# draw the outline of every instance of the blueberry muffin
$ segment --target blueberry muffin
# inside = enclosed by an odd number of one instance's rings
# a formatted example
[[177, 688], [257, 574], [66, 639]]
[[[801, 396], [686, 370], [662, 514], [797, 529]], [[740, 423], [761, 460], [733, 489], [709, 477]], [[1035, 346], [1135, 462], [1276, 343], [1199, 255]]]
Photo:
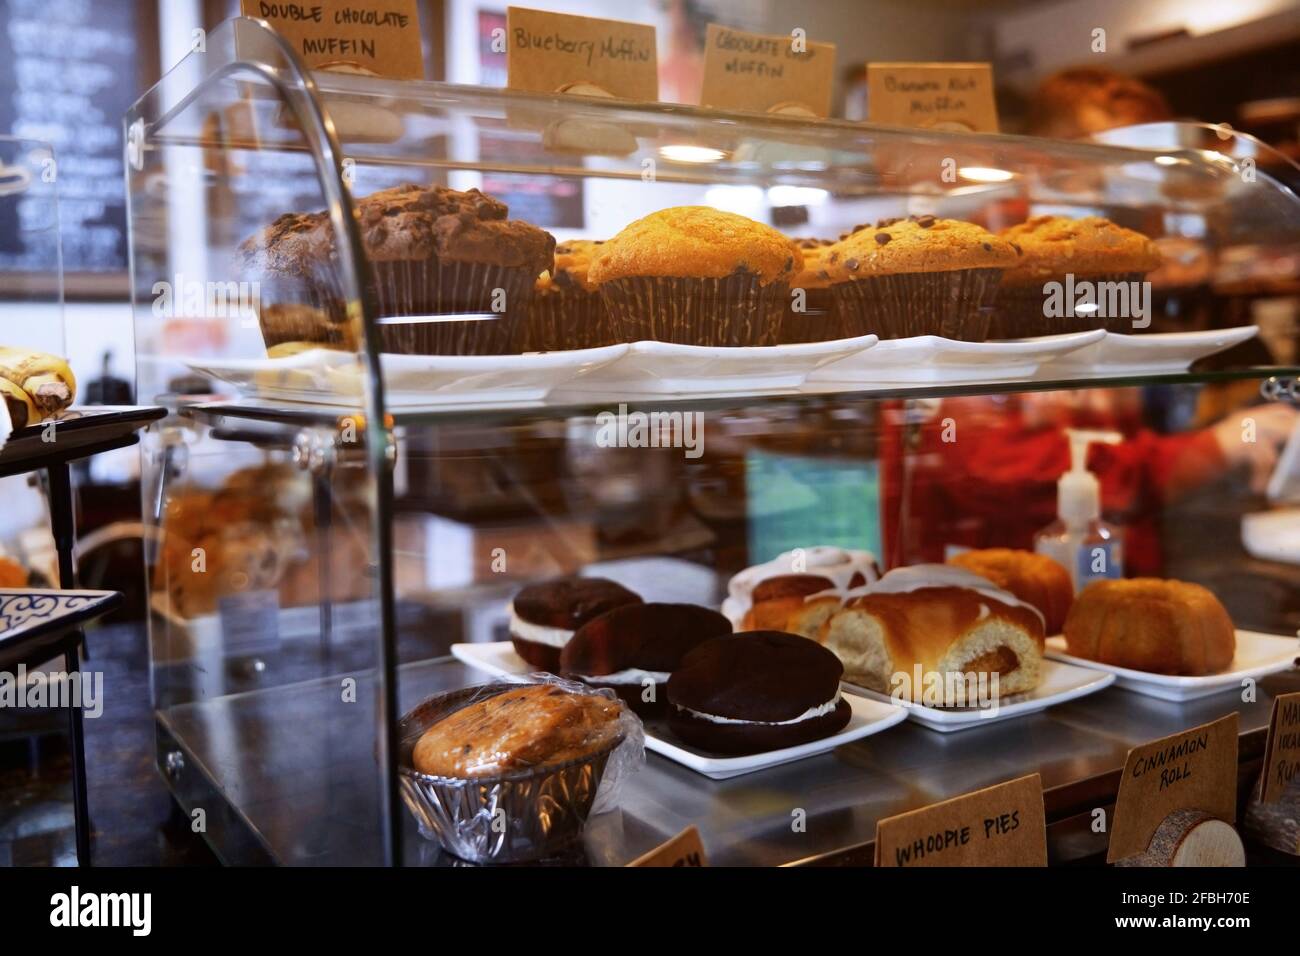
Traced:
[[837, 305], [851, 335], [875, 333], [886, 339], [930, 334], [968, 341], [985, 340], [1001, 274], [1019, 259], [1010, 243], [973, 223], [924, 215], [885, 220], [850, 233], [831, 247], [823, 261]]
[[553, 351], [596, 347], [615, 343], [619, 340], [612, 329], [601, 295], [588, 276], [592, 258], [604, 244], [602, 240], [570, 240], [556, 246], [553, 268], [541, 274], [536, 283], [534, 295], [529, 309], [523, 347], [524, 351]]
[[[1014, 338], [1102, 328], [1121, 333], [1136, 332], [1147, 326], [1130, 306], [1123, 315], [1109, 315], [1108, 303], [1098, 296], [1093, 308], [1076, 310], [1063, 289], [1069, 275], [1077, 282], [1139, 282], [1162, 263], [1156, 244], [1150, 238], [1100, 217], [1069, 218], [1044, 215], [1003, 230], [998, 234], [1021, 253], [1016, 264], [1004, 271], [999, 289], [998, 308], [990, 333], [990, 338]], [[1054, 307], [1049, 309], [1049, 292], [1059, 297]], [[1048, 290], [1049, 283], [1061, 283], [1059, 290]]]
[[589, 278], [599, 289], [617, 334], [622, 341], [650, 340], [709, 346], [746, 346], [775, 344], [786, 305], [790, 280], [803, 261], [798, 247], [778, 231], [745, 217], [699, 205], [664, 209], [630, 224], [599, 250], [590, 265]]

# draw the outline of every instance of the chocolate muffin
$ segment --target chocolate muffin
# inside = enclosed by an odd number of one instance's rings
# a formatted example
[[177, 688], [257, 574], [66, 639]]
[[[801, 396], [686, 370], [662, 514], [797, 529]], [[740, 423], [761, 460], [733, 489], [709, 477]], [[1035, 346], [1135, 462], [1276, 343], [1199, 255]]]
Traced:
[[604, 303], [596, 287], [588, 278], [592, 258], [604, 243], [600, 240], [571, 240], [556, 246], [554, 266], [538, 278], [528, 313], [523, 347], [523, 351], [554, 351], [597, 347], [616, 343], [618, 339], [608, 318]]
[[[382, 350], [412, 354], [502, 354], [520, 349], [528, 304], [538, 275], [552, 267], [554, 239], [543, 230], [524, 222], [507, 220], [507, 206], [475, 189], [463, 192], [439, 186], [404, 184], [356, 200], [362, 244], [370, 261], [380, 318], [391, 319], [381, 325]], [[287, 214], [240, 246], [245, 271], [273, 287], [274, 300], [301, 301], [326, 310], [334, 321], [343, 321], [344, 307], [337, 277], [336, 235], [326, 213]], [[442, 319], [438, 317], [472, 313], [472, 319]]]
[[[1119, 333], [1139, 332], [1151, 325], [1133, 325], [1137, 315], [1106, 315], [1099, 301], [1091, 309], [1079, 310], [1065, 300], [1064, 286], [1069, 275], [1077, 282], [1138, 282], [1160, 265], [1162, 257], [1155, 243], [1146, 236], [1100, 217], [1069, 218], [1044, 214], [1003, 230], [998, 234], [1021, 253], [1018, 263], [1003, 272], [999, 289], [997, 310], [989, 332], [990, 338], [1017, 338], [1103, 328]], [[1048, 315], [1048, 283], [1059, 283], [1063, 315]]]
[[1001, 274], [1019, 258], [1010, 243], [973, 223], [930, 216], [914, 216], [907, 219], [887, 219], [848, 234], [830, 249], [824, 261], [841, 316], [851, 335], [876, 333], [882, 338], [897, 338], [931, 334], [959, 340], [982, 341], [986, 338]]
[[[803, 265], [790, 280], [790, 293], [778, 337], [779, 344], [791, 344], [824, 341], [850, 337], [839, 315], [826, 266], [826, 258], [831, 254], [832, 240], [804, 238], [793, 240], [803, 253]], [[796, 295], [801, 289], [803, 294], [797, 300]], [[802, 310], [797, 310], [795, 305], [802, 305]]]
[[839, 691], [843, 667], [837, 656], [813, 640], [780, 631], [752, 631], [709, 639], [686, 654], [667, 682], [671, 729], [687, 744], [712, 752], [727, 754], [748, 754], [780, 749], [820, 739], [840, 731], [851, 718], [851, 708]]
[[591, 263], [589, 278], [599, 288], [620, 341], [649, 340], [707, 346], [774, 345], [786, 305], [790, 279], [802, 261], [800, 249], [778, 231], [746, 217], [701, 206], [665, 208], [630, 224], [601, 248]]
[[559, 672], [561, 652], [577, 630], [593, 618], [620, 606], [641, 603], [642, 599], [633, 592], [608, 579], [572, 576], [529, 585], [516, 594], [511, 604], [509, 630], [514, 649], [528, 664], [552, 672]]
[[698, 605], [665, 603], [626, 604], [593, 618], [577, 630], [560, 654], [560, 673], [595, 687], [609, 687], [642, 717], [658, 716], [666, 710], [666, 682], [685, 654], [708, 638], [731, 633], [731, 623], [721, 614]]

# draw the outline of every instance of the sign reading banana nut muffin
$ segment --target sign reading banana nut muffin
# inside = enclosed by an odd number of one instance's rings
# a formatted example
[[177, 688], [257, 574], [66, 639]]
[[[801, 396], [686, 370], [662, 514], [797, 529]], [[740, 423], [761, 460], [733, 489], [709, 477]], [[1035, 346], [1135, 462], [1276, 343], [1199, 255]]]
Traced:
[[[1150, 325], [1150, 299], [1143, 300], [1141, 284], [1146, 274], [1158, 268], [1163, 259], [1156, 244], [1146, 236], [1100, 217], [1069, 218], [1044, 214], [1003, 230], [998, 234], [1021, 254], [1017, 262], [1004, 271], [999, 289], [998, 309], [989, 333], [989, 338], [1017, 338], [1102, 328], [1121, 333], [1140, 331]], [[1102, 283], [1122, 283], [1123, 300], [1112, 295]], [[1052, 294], [1061, 298], [1059, 303], [1050, 302]]]
[[624, 605], [643, 603], [639, 596], [615, 582], [602, 578], [566, 577], [527, 586], [516, 594], [510, 608], [509, 632], [516, 652], [529, 664], [551, 672], [558, 672], [562, 650], [580, 627], [605, 612]]
[[588, 278], [598, 286], [621, 341], [651, 340], [706, 346], [743, 346], [775, 344], [792, 276], [802, 264], [802, 253], [792, 241], [772, 228], [739, 215], [701, 206], [686, 206], [657, 211], [627, 226], [594, 256]]
[[688, 744], [713, 753], [742, 755], [781, 749], [828, 737], [842, 730], [851, 718], [851, 705], [841, 697], [839, 682], [844, 670], [836, 656], [806, 637], [774, 631], [755, 631], [711, 638], [687, 653], [668, 681], [669, 721], [673, 732]]
[[958, 340], [985, 341], [1002, 273], [1019, 258], [1010, 243], [973, 223], [930, 216], [915, 216], [904, 219], [886, 219], [848, 234], [826, 252], [823, 260], [840, 313], [852, 335], [875, 333], [886, 339], [930, 334]]
[[708, 638], [731, 633], [731, 622], [721, 614], [694, 604], [647, 603], [621, 606], [592, 619], [580, 627], [560, 653], [560, 672], [595, 687], [609, 687], [643, 717], [659, 715], [665, 709], [667, 680], [685, 654]]

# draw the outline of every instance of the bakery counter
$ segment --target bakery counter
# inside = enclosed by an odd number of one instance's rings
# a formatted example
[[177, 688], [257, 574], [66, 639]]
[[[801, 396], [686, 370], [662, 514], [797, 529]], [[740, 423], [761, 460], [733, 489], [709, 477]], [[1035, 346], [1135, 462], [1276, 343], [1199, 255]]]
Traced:
[[[945, 736], [909, 722], [822, 756], [723, 781], [712, 780], [653, 753], [624, 790], [619, 811], [592, 820], [583, 850], [563, 862], [622, 865], [692, 824], [699, 827], [711, 861], [720, 865], [869, 864], [877, 820], [1037, 771], [1043, 778], [1051, 859], [1062, 864], [1104, 854], [1105, 838], [1088, 829], [1091, 810], [1112, 805], [1126, 753], [1135, 745], [1236, 712], [1240, 715], [1241, 783], [1245, 788], [1257, 772], [1273, 695], [1300, 690], [1300, 669], [1261, 679], [1254, 703], [1232, 692], [1184, 703], [1158, 701], [1115, 688], [1032, 715]], [[379, 789], [374, 760], [373, 687], [360, 678], [356, 703], [341, 703], [338, 676], [178, 706], [158, 716], [160, 760], [183, 807], [206, 806], [216, 851], [227, 861], [306, 864], [378, 864], [382, 855], [378, 840]], [[405, 711], [430, 694], [481, 681], [482, 675], [449, 658], [404, 665], [400, 672], [400, 708]], [[419, 836], [411, 818], [403, 816], [408, 865], [455, 865], [459, 863]]]

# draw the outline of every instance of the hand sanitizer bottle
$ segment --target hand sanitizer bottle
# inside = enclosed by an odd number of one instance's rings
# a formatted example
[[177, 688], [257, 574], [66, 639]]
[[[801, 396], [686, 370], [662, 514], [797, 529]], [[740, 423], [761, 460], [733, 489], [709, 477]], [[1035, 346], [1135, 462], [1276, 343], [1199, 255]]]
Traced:
[[1058, 480], [1058, 519], [1035, 535], [1035, 550], [1055, 560], [1069, 571], [1076, 594], [1093, 581], [1106, 578], [1120, 578], [1123, 574], [1123, 547], [1121, 529], [1100, 520], [1100, 483], [1086, 467], [1088, 449], [1093, 442], [1118, 443], [1122, 437], [1117, 433], [1066, 429], [1066, 434], [1070, 444], [1071, 466]]

